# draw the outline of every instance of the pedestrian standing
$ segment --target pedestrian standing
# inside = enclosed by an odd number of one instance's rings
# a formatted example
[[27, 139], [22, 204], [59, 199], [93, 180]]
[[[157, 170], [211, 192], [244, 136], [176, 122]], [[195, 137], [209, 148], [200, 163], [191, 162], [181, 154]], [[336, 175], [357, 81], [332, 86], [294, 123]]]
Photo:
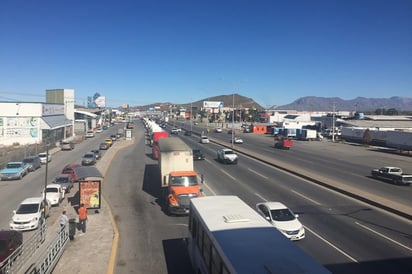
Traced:
[[87, 232], [86, 231], [87, 212], [87, 210], [84, 205], [83, 202], [80, 206], [79, 210], [78, 208], [79, 222], [80, 228], [83, 233]]
[[59, 222], [60, 224], [61, 229], [62, 231], [68, 222], [68, 218], [66, 214], [66, 210], [63, 210], [62, 215], [61, 214]]

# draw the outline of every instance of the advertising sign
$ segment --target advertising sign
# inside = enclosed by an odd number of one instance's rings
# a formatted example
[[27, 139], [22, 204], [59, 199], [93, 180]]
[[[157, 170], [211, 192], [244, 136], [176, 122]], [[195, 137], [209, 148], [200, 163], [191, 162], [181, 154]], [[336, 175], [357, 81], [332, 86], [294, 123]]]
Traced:
[[87, 209], [100, 209], [101, 207], [101, 180], [85, 180], [83, 181], [79, 181], [80, 205], [82, 203], [83, 203]]
[[206, 108], [223, 108], [224, 104], [222, 101], [203, 101], [203, 107]]

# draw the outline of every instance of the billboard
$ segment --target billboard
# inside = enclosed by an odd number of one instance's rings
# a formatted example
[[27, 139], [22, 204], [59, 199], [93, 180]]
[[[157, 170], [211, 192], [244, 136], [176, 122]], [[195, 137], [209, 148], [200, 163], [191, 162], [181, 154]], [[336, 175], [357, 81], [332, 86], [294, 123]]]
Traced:
[[84, 180], [79, 182], [80, 204], [84, 204], [87, 209], [100, 209], [101, 207], [101, 180]]
[[224, 104], [222, 101], [203, 101], [203, 107], [206, 108], [223, 108]]
[[105, 96], [101, 96], [99, 93], [95, 93], [92, 98], [89, 96], [87, 100], [87, 107], [91, 108], [95, 108], [97, 107], [102, 108], [106, 107], [106, 100]]

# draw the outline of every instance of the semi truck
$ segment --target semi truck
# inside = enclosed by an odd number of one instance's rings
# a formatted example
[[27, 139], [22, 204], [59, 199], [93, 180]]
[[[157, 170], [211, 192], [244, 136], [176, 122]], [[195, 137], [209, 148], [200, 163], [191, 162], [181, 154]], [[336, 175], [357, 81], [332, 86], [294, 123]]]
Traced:
[[158, 145], [159, 139], [164, 138], [168, 138], [169, 136], [168, 132], [161, 130], [162, 131], [157, 131], [152, 133], [151, 141], [152, 149], [152, 154], [153, 158], [157, 160], [159, 157], [159, 149]]
[[181, 215], [188, 214], [189, 210], [190, 200], [191, 198], [203, 196], [202, 191], [200, 186], [203, 182], [203, 175], [199, 176], [194, 170], [193, 157], [192, 149], [179, 138], [162, 138], [158, 140], [159, 150], [159, 155], [158, 162], [160, 174], [161, 195], [164, 202], [165, 211], [173, 215]]

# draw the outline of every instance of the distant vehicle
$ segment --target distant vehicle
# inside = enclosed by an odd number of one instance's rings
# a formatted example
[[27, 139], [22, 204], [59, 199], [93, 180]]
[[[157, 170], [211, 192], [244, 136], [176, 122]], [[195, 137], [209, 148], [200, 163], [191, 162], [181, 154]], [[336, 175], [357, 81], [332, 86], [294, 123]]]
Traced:
[[210, 141], [208, 137], [206, 136], [201, 136], [200, 139], [200, 143], [205, 144], [211, 143], [210, 142]]
[[62, 141], [60, 146], [61, 150], [73, 150], [74, 148], [74, 143], [70, 141]]
[[110, 146], [114, 145], [113, 144], [113, 142], [112, 138], [107, 138], [106, 140], [105, 138], [105, 143], [106, 143]]
[[85, 137], [88, 138], [93, 138], [95, 136], [94, 131], [90, 130], [88, 132], [87, 130]]
[[232, 131], [234, 135], [236, 132], [235, 130], [230, 129], [229, 131], [228, 129], [228, 134], [232, 134]]
[[13, 230], [0, 230], [0, 267], [2, 266], [2, 262], [7, 258], [10, 256], [22, 245], [23, 241], [23, 236], [22, 232]]
[[65, 192], [62, 185], [58, 184], [48, 184], [45, 190], [43, 190], [43, 196], [44, 198], [44, 193], [46, 193], [46, 197], [50, 202], [51, 206], [57, 206], [63, 201]]
[[225, 148], [222, 148], [217, 150], [217, 157], [218, 161], [219, 161], [226, 164], [237, 164], [238, 160], [238, 156], [233, 150]]
[[191, 136], [192, 134], [193, 133], [189, 130], [185, 131], [184, 135], [187, 136]]
[[103, 130], [102, 128], [96, 128], [96, 133], [100, 133], [104, 131]]
[[74, 185], [73, 179], [71, 175], [72, 174], [61, 174], [55, 178], [52, 182], [53, 184], [57, 184], [61, 185], [65, 193], [70, 193], [70, 192]]
[[42, 164], [46, 164], [46, 160], [48, 162], [51, 162], [52, 158], [52, 155], [50, 154], [48, 154], [45, 152], [41, 153], [38, 154], [38, 155], [40, 159], [41, 163]]
[[199, 149], [194, 149], [192, 150], [193, 154], [193, 160], [204, 160], [205, 158], [205, 156], [203, 152]]
[[412, 174], [407, 174], [402, 172], [404, 171], [399, 167], [397, 167], [386, 166], [378, 169], [377, 168], [371, 170], [371, 174], [373, 178], [379, 179], [391, 182], [395, 184], [411, 185], [412, 183]]
[[110, 140], [111, 138], [112, 142], [116, 141], [118, 139], [116, 135], [117, 134], [113, 134], [111, 135], [110, 136]]
[[49, 200], [47, 198], [46, 200], [42, 197], [30, 197], [32, 198], [27, 198], [21, 202], [17, 209], [13, 211], [13, 216], [10, 222], [10, 229], [20, 231], [32, 230], [37, 229], [42, 222], [49, 216], [49, 212], [51, 205]]
[[215, 127], [215, 132], [218, 133], [222, 133], [222, 128], [218, 127], [216, 129]]
[[96, 164], [96, 158], [94, 153], [93, 152], [89, 152], [85, 154], [84, 155], [82, 158], [81, 163], [83, 166], [88, 165], [92, 165]]
[[276, 148], [289, 150], [293, 145], [293, 140], [288, 138], [286, 138], [282, 136], [277, 136], [276, 138], [275, 136], [274, 147]]
[[234, 138], [230, 140], [231, 143], [238, 144], [243, 144], [243, 139], [237, 136], [234, 137]]
[[170, 133], [173, 134], [178, 134], [179, 133], [179, 129], [177, 128], [172, 128]]
[[291, 240], [300, 240], [305, 238], [305, 230], [303, 226], [298, 219], [298, 215], [293, 213], [292, 211], [283, 204], [279, 202], [266, 202], [262, 203], [259, 203], [255, 206], [259, 214], [260, 214], [275, 227], [286, 237]]
[[8, 162], [5, 167], [1, 170], [0, 175], [1, 180], [15, 180], [19, 179], [20, 180], [29, 173], [29, 167], [26, 163], [22, 162]]
[[100, 143], [99, 148], [99, 150], [106, 150], [110, 148], [110, 145], [107, 143]]
[[134, 124], [132, 122], [128, 122], [126, 128], [129, 129], [133, 129], [134, 128]]
[[101, 158], [101, 154], [99, 149], [95, 149], [90, 151], [93, 153], [94, 153], [96, 160], [100, 159]]
[[30, 156], [23, 159], [23, 163], [25, 163], [28, 167], [29, 172], [32, 172], [40, 168], [41, 166], [41, 158], [40, 160], [39, 156]]

